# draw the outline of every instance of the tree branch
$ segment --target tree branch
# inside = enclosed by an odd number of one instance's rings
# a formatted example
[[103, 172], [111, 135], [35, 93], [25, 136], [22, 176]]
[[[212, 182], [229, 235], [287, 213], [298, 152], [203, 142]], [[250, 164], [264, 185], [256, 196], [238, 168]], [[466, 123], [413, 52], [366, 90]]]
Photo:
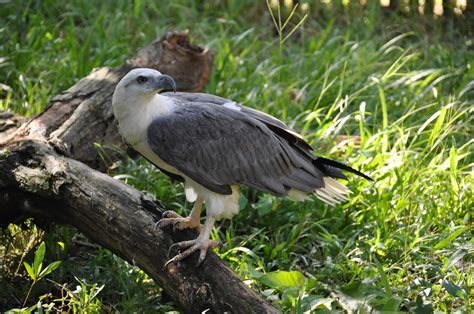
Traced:
[[158, 201], [95, 169], [104, 170], [105, 166], [94, 147], [94, 143], [126, 147], [119, 136], [111, 107], [111, 99], [116, 83], [133, 67], [151, 67], [173, 76], [181, 91], [196, 91], [202, 89], [210, 74], [212, 57], [209, 51], [190, 45], [186, 33], [171, 33], [152, 43], [118, 69], [100, 68], [65, 92], [53, 98], [50, 106], [43, 113], [21, 126], [16, 132], [0, 133], [0, 224], [4, 225], [27, 217], [70, 224], [94, 241], [109, 249], [129, 262], [138, 266], [153, 278], [174, 300], [178, 306], [186, 312], [199, 312], [209, 309], [216, 312], [253, 313], [272, 313], [277, 311], [269, 303], [261, 299], [248, 287], [214, 254], [210, 253], [202, 265], [196, 268], [196, 256], [164, 269], [169, 246], [175, 242], [196, 237], [193, 231], [172, 233], [169, 229], [163, 230], [155, 228], [155, 224], [161, 217], [162, 207]]

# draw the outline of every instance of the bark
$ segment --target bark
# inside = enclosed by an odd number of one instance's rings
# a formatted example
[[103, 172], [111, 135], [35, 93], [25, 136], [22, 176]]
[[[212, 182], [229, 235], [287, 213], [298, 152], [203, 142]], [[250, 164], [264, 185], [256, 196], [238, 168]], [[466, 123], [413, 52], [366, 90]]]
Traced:
[[18, 127], [19, 128], [25, 121], [25, 118], [23, 117], [10, 112], [0, 112], [0, 136], [5, 137], [6, 137], [14, 133]]
[[[197, 255], [177, 264], [162, 268], [168, 257], [168, 247], [175, 242], [196, 237], [194, 231], [174, 232], [170, 229], [162, 230], [155, 228], [155, 223], [160, 219], [163, 209], [160, 202], [97, 170], [107, 169], [94, 143], [111, 147], [127, 148], [119, 136], [111, 107], [111, 99], [116, 83], [133, 67], [152, 67], [174, 77], [180, 91], [197, 91], [203, 88], [210, 75], [212, 59], [211, 52], [189, 44], [187, 34], [181, 33], [171, 33], [152, 43], [118, 69], [100, 68], [60, 95], [54, 97], [49, 107], [43, 113], [24, 124], [13, 133], [11, 127], [0, 129], [0, 225], [21, 221], [27, 217], [72, 225], [92, 240], [109, 249], [129, 262], [140, 267], [156, 281], [184, 312], [199, 312], [209, 309], [213, 312], [253, 313], [272, 313], [277, 311], [270, 304], [259, 297], [236, 276], [214, 253], [210, 252], [201, 266], [196, 267]], [[0, 127], [11, 124], [12, 116], [4, 113], [0, 118]]]

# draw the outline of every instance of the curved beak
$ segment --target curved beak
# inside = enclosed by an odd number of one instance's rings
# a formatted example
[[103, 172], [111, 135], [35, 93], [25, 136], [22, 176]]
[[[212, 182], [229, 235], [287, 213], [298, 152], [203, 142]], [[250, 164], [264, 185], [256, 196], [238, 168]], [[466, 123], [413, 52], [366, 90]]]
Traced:
[[167, 91], [172, 91], [176, 92], [176, 84], [173, 78], [167, 75], [160, 75], [155, 78], [155, 79], [153, 83], [153, 87], [158, 91], [156, 92]]

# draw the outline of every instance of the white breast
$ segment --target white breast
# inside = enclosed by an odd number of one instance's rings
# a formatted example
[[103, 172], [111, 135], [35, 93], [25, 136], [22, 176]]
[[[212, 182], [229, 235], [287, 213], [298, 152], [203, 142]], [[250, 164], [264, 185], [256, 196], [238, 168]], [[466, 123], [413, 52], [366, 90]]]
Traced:
[[[160, 116], [169, 114], [176, 108], [176, 104], [168, 97], [157, 94], [147, 98], [139, 99], [133, 99], [133, 101], [114, 102], [114, 113], [118, 121], [119, 131], [126, 141], [136, 150], [155, 165], [171, 173], [179, 175], [184, 178], [184, 182], [186, 197], [189, 202], [195, 202], [197, 195], [202, 196], [205, 201], [207, 214], [213, 216], [217, 219], [226, 218], [230, 218], [238, 212], [239, 208], [239, 193], [238, 186], [232, 186], [232, 195], [221, 195], [213, 192], [199, 184], [180, 172], [179, 170], [163, 161], [156, 153], [154, 153], [148, 143], [148, 127], [153, 120]], [[240, 108], [233, 103], [229, 103], [225, 105], [234, 110], [240, 110]]]
[[132, 101], [126, 100], [120, 103], [114, 103], [114, 114], [118, 121], [119, 131], [126, 141], [133, 146], [146, 140], [148, 125], [156, 118], [163, 115], [170, 114], [176, 106], [170, 98], [157, 94], [148, 96], [146, 95], [140, 99], [136, 98]]
[[114, 113], [118, 121], [119, 132], [127, 142], [137, 151], [156, 165], [161, 168], [172, 173], [180, 174], [177, 169], [167, 164], [153, 152], [148, 144], [148, 127], [154, 119], [160, 116], [170, 114], [176, 106], [172, 99], [158, 94], [153, 95], [145, 95], [140, 99], [135, 98], [133, 101], [127, 99], [122, 102], [118, 102], [114, 103]]

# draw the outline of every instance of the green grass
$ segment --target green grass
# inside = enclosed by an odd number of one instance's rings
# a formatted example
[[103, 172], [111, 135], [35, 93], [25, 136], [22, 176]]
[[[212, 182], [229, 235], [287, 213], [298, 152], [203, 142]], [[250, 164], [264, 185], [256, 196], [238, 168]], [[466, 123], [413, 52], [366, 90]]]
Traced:
[[[316, 200], [299, 203], [243, 189], [241, 211], [234, 219], [218, 222], [212, 235], [223, 243], [217, 252], [248, 283], [282, 310], [297, 313], [312, 310], [342, 309], [338, 300], [342, 296], [379, 310], [410, 310], [471, 311], [474, 300], [473, 177], [474, 52], [471, 34], [455, 23], [398, 17], [383, 17], [382, 13], [370, 11], [367, 15], [341, 14], [343, 21], [310, 14], [303, 26], [281, 45], [274, 35], [273, 22], [264, 2], [255, 6], [252, 1], [230, 1], [227, 5], [208, 0], [202, 5], [183, 0], [166, 5], [139, 1], [100, 2], [74, 1], [62, 4], [51, 1], [0, 4], [0, 82], [11, 87], [11, 91], [1, 93], [0, 106], [30, 116], [42, 111], [50, 98], [99, 66], [116, 66], [158, 35], [170, 29], [189, 29], [194, 42], [215, 48], [214, 70], [205, 91], [229, 98], [274, 115], [301, 131], [319, 154], [341, 160], [373, 176], [374, 183], [351, 177], [348, 184], [353, 192], [350, 202], [331, 208]], [[46, 234], [51, 249], [56, 241], [65, 242], [65, 249], [48, 252], [50, 260], [63, 259], [61, 267], [52, 274], [52, 280], [73, 290], [78, 283], [73, 276], [105, 288], [96, 296], [104, 310], [137, 311], [170, 310], [167, 300], [144, 273], [122, 261], [106, 250], [83, 248], [72, 241], [73, 230], [56, 226]], [[181, 186], [172, 184], [145, 161], [125, 158], [116, 173], [117, 177], [141, 190], [155, 194], [170, 209], [186, 214], [189, 210]], [[9, 298], [8, 291], [22, 301], [29, 284], [14, 275], [20, 261], [12, 257], [9, 267], [4, 267], [6, 289], [1, 288], [0, 299]], [[56, 295], [61, 291], [55, 283], [34, 289], [28, 305], [33, 305], [41, 295], [49, 291]], [[17, 242], [17, 250], [16, 257], [31, 246]], [[24, 242], [34, 237], [31, 232], [16, 234]], [[295, 26], [304, 14], [299, 11], [292, 17]], [[13, 226], [5, 231], [5, 236], [18, 230]], [[274, 271], [298, 271], [284, 276]], [[22, 305], [3, 301], [12, 308]], [[33, 252], [24, 257], [31, 263]], [[9, 248], [5, 239], [1, 248]]]

